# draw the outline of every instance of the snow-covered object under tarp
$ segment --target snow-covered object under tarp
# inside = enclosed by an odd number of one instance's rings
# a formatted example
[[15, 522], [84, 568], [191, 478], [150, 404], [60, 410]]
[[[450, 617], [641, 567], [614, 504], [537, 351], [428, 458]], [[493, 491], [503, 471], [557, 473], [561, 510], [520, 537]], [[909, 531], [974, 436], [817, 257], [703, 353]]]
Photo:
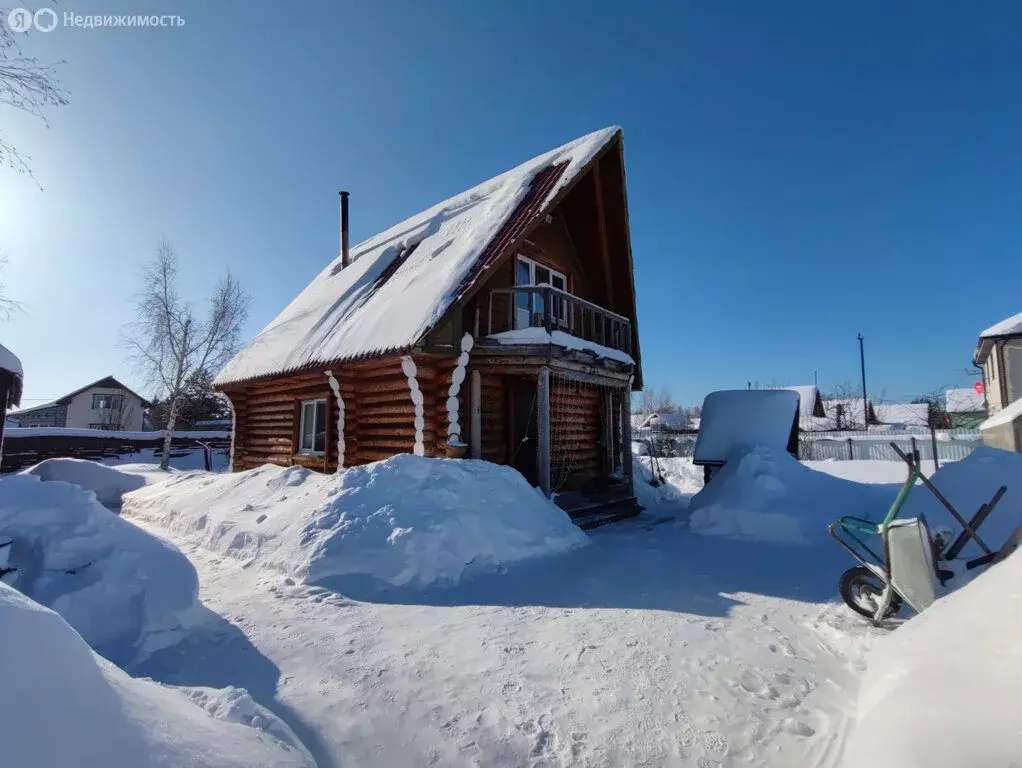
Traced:
[[116, 507], [120, 505], [123, 494], [141, 487], [146, 484], [146, 478], [140, 474], [126, 472], [94, 461], [71, 458], [51, 458], [22, 471], [18, 474], [35, 476], [44, 481], [59, 481], [72, 483], [95, 494], [98, 501], [106, 507]]
[[131, 677], [90, 650], [86, 643], [60, 616], [0, 582], [0, 659], [3, 671], [0, 699], [0, 764], [14, 768], [70, 768], [74, 766], [112, 768], [178, 768], [182, 766], [204, 766], [208, 768], [247, 768], [251, 766], [309, 768], [315, 764], [289, 727], [239, 689], [178, 689]]
[[853, 482], [810, 469], [785, 451], [758, 447], [732, 457], [712, 480], [690, 501], [690, 528], [700, 535], [783, 544], [811, 544], [828, 540], [828, 524], [845, 515], [881, 520], [893, 501], [898, 487]]
[[711, 393], [704, 399], [699, 432], [694, 451], [693, 459], [696, 464], [722, 464], [744, 446], [761, 446], [779, 451], [797, 449], [797, 437], [800, 397], [794, 390], [726, 390]]
[[125, 665], [149, 648], [159, 645], [180, 632], [182, 616], [196, 604], [199, 583], [193, 566], [178, 549], [131, 524], [101, 505], [93, 492], [63, 481], [42, 482], [36, 475], [13, 475], [0, 479], [0, 533], [13, 540], [8, 565], [18, 569], [4, 579], [38, 602], [55, 610], [84, 637], [93, 648], [115, 663]]
[[[525, 197], [536, 174], [555, 165], [568, 164], [540, 204], [535, 216], [542, 217], [558, 192], [574, 181], [594, 158], [621, 130], [615, 127], [594, 132], [544, 154], [414, 216], [351, 248], [351, 263], [343, 269], [338, 255], [291, 304], [263, 329], [216, 377], [216, 385], [294, 371], [307, 365], [345, 360], [410, 348], [440, 319], [458, 297], [458, 291], [486, 248]], [[404, 260], [381, 285], [379, 280], [397, 259]]]
[[557, 330], [549, 332], [544, 328], [538, 327], [530, 327], [494, 334], [486, 338], [497, 342], [503, 345], [536, 345], [549, 344], [569, 350], [579, 350], [591, 352], [599, 358], [605, 358], [628, 364], [634, 364], [633, 358], [625, 352], [577, 337], [563, 331]]
[[433, 459], [404, 454], [328, 476], [299, 467], [283, 468], [271, 465], [233, 474], [181, 473], [163, 483], [126, 495], [122, 514], [158, 524], [203, 547], [255, 565], [267, 566], [312, 584], [325, 584], [348, 592], [373, 587], [421, 588], [436, 583], [446, 585], [457, 583], [468, 568], [479, 569], [574, 548], [588, 541], [567, 515], [530, 486], [516, 470], [484, 461]]
[[938, 600], [929, 608], [877, 642], [868, 656], [866, 675], [858, 698], [857, 721], [845, 752], [844, 768], [1002, 768], [1019, 764], [1022, 757], [1022, 727], [1018, 699], [1022, 684], [1022, 657], [1018, 648], [1022, 630], [1022, 556], [1015, 554], [976, 578], [962, 589]]

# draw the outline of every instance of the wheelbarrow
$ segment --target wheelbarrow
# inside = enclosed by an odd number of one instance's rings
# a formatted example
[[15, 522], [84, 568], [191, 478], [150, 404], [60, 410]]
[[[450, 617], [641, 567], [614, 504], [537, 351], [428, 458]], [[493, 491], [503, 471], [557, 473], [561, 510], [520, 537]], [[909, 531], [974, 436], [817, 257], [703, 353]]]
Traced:
[[[1022, 537], [1022, 524], [1018, 527], [1005, 544], [995, 551], [984, 542], [977, 531], [1002, 498], [1008, 487], [1003, 486], [967, 521], [921, 471], [918, 450], [906, 455], [893, 441], [890, 445], [907, 464], [909, 474], [886, 515], [879, 523], [855, 516], [844, 516], [828, 526], [829, 532], [860, 564], [843, 572], [839, 582], [839, 593], [846, 604], [855, 612], [877, 623], [894, 615], [907, 603], [917, 612], [924, 610], [944, 592], [946, 583], [955, 576], [955, 570], [940, 567], [957, 559], [970, 540], [975, 541], [985, 554], [965, 562], [965, 571], [999, 562], [1014, 550]], [[911, 491], [919, 480], [931, 491], [963, 529], [950, 544], [944, 534], [931, 532], [925, 518], [897, 519]]]

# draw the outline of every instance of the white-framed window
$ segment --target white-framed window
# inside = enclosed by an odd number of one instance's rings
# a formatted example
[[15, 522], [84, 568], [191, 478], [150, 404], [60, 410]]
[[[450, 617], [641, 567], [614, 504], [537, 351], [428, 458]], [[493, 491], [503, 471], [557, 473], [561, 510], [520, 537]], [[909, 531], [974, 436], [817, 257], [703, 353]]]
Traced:
[[106, 394], [94, 393], [92, 397], [92, 410], [116, 410], [121, 407], [123, 396], [118, 394]]
[[[565, 274], [547, 267], [521, 255], [517, 255], [515, 281], [515, 285], [549, 285], [554, 288], [564, 291], [568, 290], [567, 278]], [[542, 318], [545, 310], [544, 297], [540, 294], [523, 294], [516, 294], [516, 328], [522, 328], [542, 325]], [[553, 309], [553, 316], [556, 323], [563, 327], [570, 327], [567, 301], [555, 295], [552, 299]]]
[[326, 399], [321, 399], [303, 401], [301, 405], [301, 416], [299, 436], [299, 453], [315, 455], [322, 455], [325, 449], [326, 409]]

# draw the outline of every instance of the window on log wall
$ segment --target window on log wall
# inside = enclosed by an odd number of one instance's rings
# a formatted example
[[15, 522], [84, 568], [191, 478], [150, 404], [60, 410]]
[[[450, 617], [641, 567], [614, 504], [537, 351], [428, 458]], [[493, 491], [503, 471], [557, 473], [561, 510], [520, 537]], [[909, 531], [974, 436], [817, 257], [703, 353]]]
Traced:
[[326, 403], [325, 399], [302, 401], [300, 435], [300, 452], [313, 455], [322, 455], [325, 447], [325, 439]]

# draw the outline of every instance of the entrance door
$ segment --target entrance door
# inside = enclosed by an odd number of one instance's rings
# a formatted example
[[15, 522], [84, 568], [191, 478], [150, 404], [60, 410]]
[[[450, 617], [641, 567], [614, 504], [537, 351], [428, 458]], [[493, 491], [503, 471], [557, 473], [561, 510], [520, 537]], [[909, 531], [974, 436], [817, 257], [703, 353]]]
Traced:
[[512, 436], [510, 464], [522, 474], [531, 485], [538, 484], [537, 469], [537, 436], [536, 399], [536, 382], [527, 379], [509, 377], [507, 380], [511, 396], [511, 432]]

